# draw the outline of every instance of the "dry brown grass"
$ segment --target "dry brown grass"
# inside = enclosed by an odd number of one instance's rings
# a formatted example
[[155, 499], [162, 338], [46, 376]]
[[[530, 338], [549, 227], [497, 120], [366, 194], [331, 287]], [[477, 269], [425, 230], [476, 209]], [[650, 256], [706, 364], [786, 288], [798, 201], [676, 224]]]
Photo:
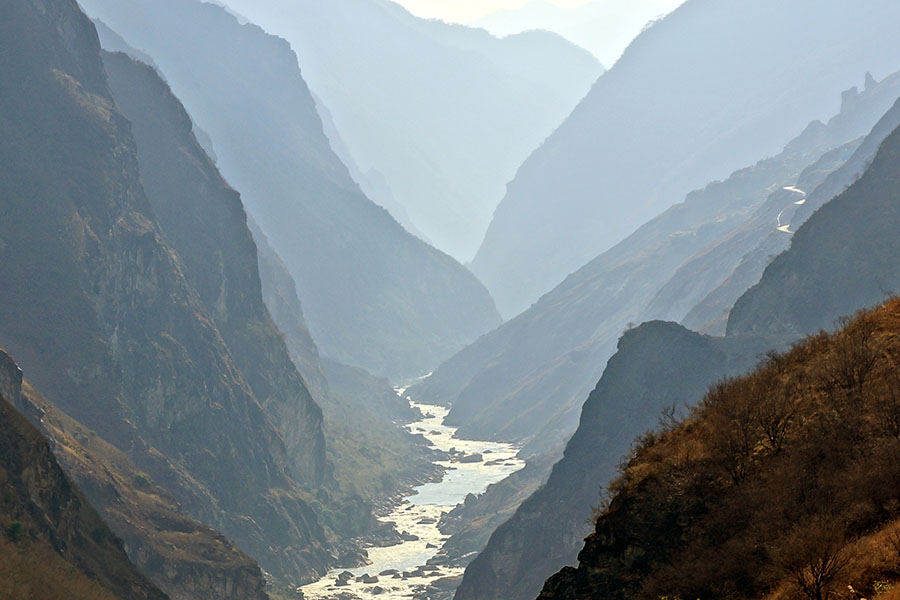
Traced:
[[5, 539], [0, 539], [0, 598], [8, 600], [117, 600], [112, 594], [62, 558], [47, 544], [40, 542], [22, 542], [15, 544]]
[[[900, 300], [895, 299], [876, 310], [862, 312], [843, 323], [839, 333], [814, 335], [783, 355], [771, 355], [748, 375], [718, 383], [699, 406], [679, 425], [645, 437], [638, 445], [617, 481], [611, 485], [612, 497], [608, 511], [600, 515], [594, 543], [605, 587], [612, 572], [634, 591], [633, 597], [655, 599], [659, 597], [795, 600], [857, 600], [898, 595], [893, 586], [900, 583]], [[623, 556], [641, 556], [641, 561], [623, 561]]]

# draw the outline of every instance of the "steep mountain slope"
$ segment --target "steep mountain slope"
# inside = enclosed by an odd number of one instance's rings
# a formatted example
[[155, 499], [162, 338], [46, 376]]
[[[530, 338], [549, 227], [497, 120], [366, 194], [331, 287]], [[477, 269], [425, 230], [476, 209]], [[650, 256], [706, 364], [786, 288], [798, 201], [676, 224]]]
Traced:
[[251, 25], [241, 25], [221, 7], [189, 0], [167, 0], [163, 2], [87, 0], [82, 4], [133, 46], [150, 55], [199, 127], [211, 136], [221, 173], [240, 192], [247, 207], [296, 282], [309, 327], [322, 355], [395, 379], [420, 375], [498, 322], [496, 311], [484, 287], [460, 265], [406, 232], [387, 212], [367, 200], [329, 146], [311, 96], [289, 45]]
[[[798, 183], [810, 191], [832, 170], [838, 168], [900, 94], [900, 77], [893, 76], [877, 84], [872, 81], [863, 93], [847, 92], [842, 112], [825, 123], [813, 122], [778, 155], [736, 172], [724, 182], [714, 182], [655, 218], [619, 244], [580, 269], [528, 311], [485, 336], [440, 367], [429, 379], [412, 390], [415, 397], [453, 404], [449, 421], [461, 426], [461, 434], [518, 440], [536, 438], [527, 451], [536, 451], [566, 442], [576, 426], [581, 405], [599, 378], [620, 334], [630, 324], [655, 319], [679, 320], [728, 277], [748, 253], [776, 233], [778, 242], [786, 245], [790, 235], [775, 230], [779, 214], [789, 216], [800, 207], [794, 204], [799, 194], [781, 189]], [[883, 129], [879, 124], [859, 150], [863, 154]], [[807, 204], [812, 206], [820, 195], [811, 191]], [[853, 173], [858, 154], [846, 166]], [[749, 280], [738, 295], [756, 282]]]
[[371, 375], [361, 368], [352, 367], [321, 357], [304, 321], [303, 308], [297, 295], [295, 282], [258, 227], [251, 221], [251, 230], [258, 246], [260, 271], [264, 299], [290, 351], [292, 359], [323, 410], [328, 459], [333, 463], [333, 477], [343, 491], [359, 494], [368, 501], [381, 502], [405, 483], [427, 479], [433, 471], [431, 452], [421, 438], [411, 435], [401, 425], [415, 421], [418, 415], [405, 400], [399, 398], [388, 380]]
[[684, 197], [687, 192], [775, 151], [800, 132], [810, 119], [832, 113], [834, 91], [847, 88], [867, 70], [879, 77], [897, 70], [897, 40], [888, 24], [900, 17], [900, 6], [888, 0], [875, 0], [864, 13], [848, 0], [804, 0], [788, 3], [771, 0], [722, 4], [711, 0], [690, 0], [643, 33], [631, 45], [617, 64], [603, 76], [563, 125], [524, 163], [499, 207], [471, 268], [490, 290], [505, 318], [519, 313], [577, 269], [633, 232], [638, 226]]
[[191, 121], [179, 102], [151, 67], [138, 63], [124, 54], [104, 53], [103, 59], [116, 105], [130, 122], [136, 145], [143, 186], [164, 235], [181, 258], [184, 269], [228, 346], [236, 365], [245, 375], [254, 395], [280, 429], [288, 451], [289, 467], [297, 479], [313, 486], [321, 483], [325, 475], [325, 457], [321, 410], [311, 397], [289, 356], [283, 337], [273, 323], [263, 302], [257, 259], [257, 251], [249, 230], [240, 196], [226, 184], [193, 135]]
[[805, 334], [832, 327], [838, 317], [877, 303], [900, 290], [900, 270], [895, 259], [900, 242], [900, 232], [896, 226], [900, 217], [900, 174], [900, 130], [895, 130], [882, 144], [871, 165], [860, 179], [839, 196], [815, 212], [794, 235], [790, 249], [776, 258], [766, 269], [761, 281], [740, 298], [731, 313], [728, 323], [728, 334], [747, 333]]
[[49, 600], [62, 597], [80, 600], [165, 600], [166, 596], [151, 584], [129, 561], [119, 541], [63, 472], [45, 440], [7, 401], [21, 383], [21, 372], [6, 354], [0, 353], [0, 515], [0, 597], [27, 600]]
[[[166, 240], [140, 182], [138, 155], [129, 125], [116, 106], [109, 91], [95, 28], [72, 0], [11, 4], [0, 24], [0, 82], [0, 208], [4, 217], [0, 221], [0, 343], [14, 353], [37, 387], [59, 407], [126, 454], [143, 471], [172, 494], [189, 515], [224, 532], [276, 577], [293, 582], [327, 568], [334, 561], [326, 550], [325, 532], [294, 478], [286, 442], [294, 432], [275, 420], [285, 407], [259, 402], [189, 275], [190, 269]], [[303, 462], [312, 481], [320, 480], [321, 448], [317, 437], [309, 441], [314, 450]]]
[[430, 240], [412, 222], [404, 206], [398, 202], [383, 175], [376, 168], [369, 168], [365, 173], [361, 170], [343, 139], [334, 122], [333, 116], [323, 101], [314, 94], [317, 111], [321, 118], [324, 132], [334, 152], [347, 168], [353, 180], [358, 183], [364, 194], [374, 202], [385, 209], [409, 232], [430, 244]]
[[[736, 232], [734, 238], [716, 246], [706, 257], [699, 257], [695, 264], [687, 263], [671, 282], [690, 280], [692, 270], [703, 267], [704, 258], [721, 262], [722, 256], [737, 252], [746, 252], [729, 277], [713, 290], [686, 315], [682, 321], [688, 328], [701, 328], [708, 332], [724, 335], [729, 314], [740, 296], [759, 281], [771, 260], [790, 246], [792, 234], [781, 231], [771, 231], [771, 221], [762, 225], [755, 237], [745, 239], [749, 244], [741, 243], [740, 237], [749, 232], [747, 226]], [[782, 222], [789, 225], [789, 231], [796, 231], [813, 213], [856, 181], [870, 164], [882, 143], [892, 131], [900, 125], [900, 103], [895, 103], [862, 142], [850, 158], [838, 168], [828, 174], [821, 169], [828, 156], [802, 174], [793, 190], [787, 190], [794, 198], [801, 197], [794, 204], [801, 204], [794, 209], [784, 210]], [[667, 302], [665, 288], [653, 303], [661, 306]], [[766, 225], [770, 226], [768, 234], [760, 237]], [[900, 84], [897, 77], [892, 76], [893, 85]], [[814, 191], [798, 194], [797, 189]], [[706, 289], [695, 290], [703, 293]]]
[[[745, 365], [764, 349], [795, 339], [803, 332], [796, 328], [774, 328], [771, 323], [783, 323], [781, 316], [814, 314], [819, 327], [827, 327], [841, 316], [883, 299], [883, 285], [890, 285], [896, 251], [896, 193], [900, 185], [894, 176], [900, 156], [900, 129], [889, 135], [865, 174], [845, 192], [824, 205], [798, 230], [793, 247], [774, 261], [757, 287], [747, 293], [732, 312], [744, 327], [730, 330], [730, 337], [714, 341], [735, 348], [744, 357]], [[618, 445], [597, 445], [597, 438], [611, 429], [616, 432], [630, 421], [617, 416], [623, 409], [613, 404], [605, 414], [598, 413], [599, 397], [591, 397], [584, 406], [581, 424], [547, 485], [521, 507], [515, 517], [497, 531], [482, 556], [473, 562], [460, 589], [481, 590], [496, 580], [498, 590], [510, 585], [506, 577], [519, 577], [541, 563], [528, 551], [538, 546], [540, 559], [561, 564], [571, 559], [577, 539], [577, 516], [586, 514], [591, 501], [586, 494], [571, 493], [580, 486], [605, 485], [611, 476], [610, 467], [626, 448], [620, 439]], [[646, 355], [626, 356], [621, 350], [610, 362], [599, 387], [618, 370], [635, 374], [638, 388], [622, 395], [625, 399], [646, 397], [657, 401], [664, 396], [659, 391], [671, 391], [693, 371], [708, 375], [707, 384], [724, 375], [720, 365], [709, 357], [697, 357], [684, 342], [668, 346], [651, 339], [645, 346]], [[653, 355], [686, 362], [655, 374], [641, 373]], [[872, 139], [881, 137], [884, 124], [894, 119], [892, 108], [861, 148], [868, 148]], [[767, 373], [783, 364], [773, 359], [766, 368]], [[643, 410], [643, 428], [650, 426], [648, 412]], [[758, 400], [770, 392], [756, 391], [750, 397]], [[541, 523], [563, 523], [562, 528], [546, 528]], [[779, 264], [792, 264], [792, 271], [778, 271]], [[813, 273], [812, 283], [796, 273]], [[743, 302], [752, 302], [755, 312], [742, 307]], [[770, 374], [759, 374], [758, 379], [772, 379]], [[821, 340], [812, 342], [821, 351]], [[671, 590], [656, 590], [662, 596]], [[856, 221], [847, 221], [852, 212]], [[894, 315], [900, 304], [893, 304]], [[841, 302], [828, 301], [840, 297]]]
[[608, 502], [579, 556], [579, 568], [568, 567], [547, 581], [540, 599], [697, 597], [781, 598], [896, 597], [900, 557], [898, 550], [900, 472], [896, 458], [900, 409], [896, 365], [900, 327], [900, 303], [895, 301], [871, 313], [861, 315], [835, 334], [817, 334], [783, 356], [773, 356], [748, 376], [717, 384], [693, 413], [676, 427], [643, 437], [611, 487]]
[[[843, 166], [859, 147], [863, 140], [857, 139], [827, 153], [800, 173], [795, 184], [776, 189], [745, 223], [727, 233], [686, 261], [659, 291], [648, 305], [644, 314], [650, 318], [680, 322], [714, 289], [739, 268], [749, 253], [758, 256], [762, 251], [769, 251], [778, 246], [787, 247], [790, 242], [789, 226], [794, 224], [799, 207], [796, 203], [805, 201], [809, 194], [797, 190], [816, 190], [827, 176]], [[715, 334], [723, 335], [728, 306], [714, 323], [705, 324], [707, 329], [713, 329]]]
[[603, 64], [611, 67], [629, 44], [649, 22], [672, 10], [678, 3], [658, 0], [595, 0], [576, 6], [560, 6], [544, 0], [530, 0], [521, 7], [502, 9], [469, 23], [473, 27], [483, 28], [497, 36], [507, 36], [533, 30], [546, 30], [554, 32], [591, 52]]
[[48, 440], [54, 453], [67, 475], [73, 480], [123, 544], [128, 556], [136, 566], [173, 600], [266, 600], [265, 581], [257, 564], [238, 550], [221, 534], [191, 520], [182, 514], [175, 499], [135, 466], [124, 454], [60, 411], [35, 391], [9, 356], [0, 350], [0, 365], [3, 397], [26, 417]]
[[547, 577], [572, 560], [589, 530], [591, 509], [598, 504], [603, 486], [614, 476], [616, 467], [634, 438], [656, 425], [664, 409], [672, 407], [679, 409], [699, 401], [708, 387], [721, 377], [741, 372], [754, 362], [768, 345], [764, 340], [715, 339], [690, 332], [675, 323], [650, 322], [626, 333], [619, 342], [619, 350], [609, 363], [598, 385], [585, 403], [578, 431], [567, 446], [564, 457], [554, 468], [547, 483], [523, 503], [511, 518], [494, 532], [486, 548], [469, 566], [455, 597], [459, 600], [484, 599], [525, 599], [534, 597]]
[[325, 2], [314, 0], [228, 0], [224, 3], [271, 33], [286, 38], [296, 51], [308, 83], [332, 115], [336, 129], [362, 172], [379, 172], [414, 224], [438, 248], [465, 262], [472, 258], [507, 184], [526, 157], [562, 122], [603, 71], [593, 56], [552, 33], [533, 32], [500, 41], [481, 30], [416, 18], [399, 5], [387, 0], [344, 0]]
[[[455, 357], [411, 393], [456, 401], [450, 418], [460, 418], [463, 431], [486, 435], [529, 430], [533, 438], [523, 453], [546, 452], [546, 439], [569, 434], [560, 424], [575, 419], [581, 404], [577, 388], [590, 386], [591, 376], [599, 378], [614, 339], [627, 323], [662, 317], [679, 318], [690, 305], [725, 279], [747, 250], [765, 244], [770, 232], [787, 241], [790, 235], [775, 230], [777, 216], [816, 205], [847, 173], [856, 172], [860, 157], [884, 137], [884, 125], [895, 118], [893, 107], [864, 141], [843, 142], [865, 132], [898, 96], [898, 78], [893, 76], [878, 84], [870, 81], [864, 93], [846, 92], [843, 111], [826, 124], [814, 122], [777, 156], [735, 173], [727, 181], [714, 183], [658, 217], [614, 249], [595, 260], [539, 304]], [[515, 587], [502, 573], [525, 578], [543, 565], [529, 549], [537, 547], [557, 565], [543, 568], [543, 574], [575, 558], [589, 506], [595, 501], [596, 487], [609, 480], [610, 470], [638, 431], [629, 432], [595, 453], [570, 451], [559, 464], [548, 485], [525, 504], [514, 518], [499, 530], [484, 551], [485, 558], [475, 562], [468, 589], [485, 588]], [[603, 422], [596, 420], [591, 426], [601, 433], [620, 425], [615, 404]], [[473, 500], [465, 513], [480, 515], [479, 505], [493, 506], [498, 493]], [[795, 205], [798, 193], [780, 189], [790, 183], [812, 190], [803, 206]], [[578, 462], [597, 469], [592, 480], [570, 475]], [[596, 376], [586, 370], [573, 376], [572, 364], [593, 361]], [[651, 426], [659, 411], [658, 407], [636, 422], [637, 429]], [[535, 393], [542, 378], [556, 386], [546, 396]], [[531, 577], [531, 590], [522, 596], [535, 595], [541, 577]], [[452, 553], [466, 539], [448, 541], [448, 551]], [[750, 354], [751, 359], [765, 349], [765, 341]], [[483, 399], [498, 398], [499, 410]], [[564, 350], [567, 342], [576, 350]]]
[[[342, 484], [331, 499], [335, 505], [348, 500], [356, 508], [323, 520], [350, 539], [364, 533], [371, 525], [371, 517], [357, 499], [336, 497], [353, 494], [370, 476], [377, 475], [392, 481], [401, 459], [374, 461], [369, 470], [356, 467], [356, 452], [343, 452], [327, 470], [322, 409], [314, 402], [289, 354], [286, 339], [276, 327], [263, 303], [257, 253], [237, 192], [229, 188], [192, 135], [191, 120], [153, 69], [138, 63], [124, 54], [104, 54], [104, 61], [116, 103], [132, 124], [144, 186], [164, 234], [183, 259], [185, 270], [197, 287], [242, 372], [249, 373], [248, 383], [280, 431], [288, 449], [289, 467], [296, 478], [314, 487], [336, 479]], [[368, 427], [354, 431], [327, 429], [336, 447], [329, 449], [333, 458], [336, 449], [363, 442], [359, 439], [368, 434], [367, 444], [377, 453], [379, 438], [383, 438], [410, 463], [411, 470], [422, 465], [412, 457], [419, 446], [387, 418], [379, 419], [371, 413], [378, 408], [376, 400], [369, 409], [364, 402], [372, 398], [360, 397], [358, 410], [369, 416]], [[299, 301], [289, 311], [299, 323], [288, 322], [297, 363], [308, 370], [322, 402], [331, 413], [330, 424], [347, 422], [347, 410], [337, 419], [333, 410], [337, 402], [318, 364], [317, 348], [306, 330]], [[396, 404], [401, 404], [388, 385], [384, 385]], [[391, 494], [394, 489], [378, 489], [383, 494]], [[353, 463], [352, 473], [343, 472]]]

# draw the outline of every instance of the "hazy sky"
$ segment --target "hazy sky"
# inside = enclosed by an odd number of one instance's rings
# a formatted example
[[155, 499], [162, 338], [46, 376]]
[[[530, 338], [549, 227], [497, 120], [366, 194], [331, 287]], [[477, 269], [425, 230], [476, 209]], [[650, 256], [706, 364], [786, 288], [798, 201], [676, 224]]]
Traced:
[[[479, 18], [501, 9], [522, 7], [529, 0], [394, 0], [418, 16], [429, 18], [438, 18], [448, 21], [465, 23]], [[592, 0], [547, 0], [552, 3], [562, 7], [575, 7], [589, 3]], [[670, 10], [680, 4], [684, 0], [654, 0], [660, 7], [661, 13]]]

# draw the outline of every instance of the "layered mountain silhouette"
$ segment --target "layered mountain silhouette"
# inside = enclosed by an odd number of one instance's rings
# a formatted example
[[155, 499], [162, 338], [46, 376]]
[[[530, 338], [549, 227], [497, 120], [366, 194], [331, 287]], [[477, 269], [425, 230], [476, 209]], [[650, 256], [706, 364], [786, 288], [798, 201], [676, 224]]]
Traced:
[[[776, 258], [766, 269], [761, 280], [738, 300], [728, 319], [728, 335], [746, 333], [803, 335], [834, 327], [836, 318], [876, 304], [900, 290], [900, 275], [893, 257], [898, 235], [896, 225], [900, 208], [897, 200], [900, 183], [897, 176], [900, 159], [900, 131], [895, 130], [884, 141], [864, 175], [844, 192], [814, 213], [793, 237], [790, 249]], [[896, 122], [896, 115], [888, 118]]]
[[898, 43], [888, 24], [896, 21], [900, 7], [887, 0], [868, 5], [864, 13], [842, 0], [791, 2], [742, 2], [727, 5], [708, 0], [689, 0], [640, 35], [611, 70], [601, 78], [562, 126], [521, 166], [498, 209], [471, 268], [488, 287], [505, 319], [518, 314], [579, 268], [695, 189], [779, 150], [812, 120], [834, 113], [834, 91], [850, 87], [867, 70], [879, 78], [897, 70], [893, 45]]
[[124, 38], [127, 43], [150, 56], [198, 125], [211, 138], [222, 175], [241, 192], [244, 203], [295, 280], [309, 327], [322, 355], [395, 379], [420, 375], [499, 322], [489, 294], [464, 267], [405, 231], [388, 213], [365, 197], [330, 147], [311, 96], [289, 45], [252, 25], [242, 25], [221, 7], [188, 0], [108, 2], [104, 0], [87, 0], [85, 9]]
[[531, 32], [500, 40], [481, 30], [416, 17], [389, 0], [341, 0], [337, 2], [268, 0], [229, 0], [223, 3], [269, 32], [287, 39], [296, 51], [306, 80], [333, 117], [335, 128], [361, 172], [382, 178], [415, 227], [440, 249], [465, 262], [473, 258], [496, 205], [524, 159], [566, 118], [603, 70], [590, 54], [553, 33]]
[[[833, 597], [845, 591], [879, 597], [900, 563], [897, 551], [897, 465], [896, 460], [898, 395], [895, 363], [900, 304], [895, 300], [847, 321], [837, 332], [813, 335], [786, 353], [772, 355], [745, 376], [717, 383], [686, 417], [641, 438], [622, 465], [579, 555], [579, 567], [566, 567], [548, 580], [538, 598], [549, 599], [688, 597], [720, 597], [734, 594], [751, 599], [780, 594], [808, 597]], [[897, 193], [887, 180], [868, 181], [866, 176], [844, 196]], [[841, 198], [821, 210], [821, 219], [811, 218], [807, 235], [835, 217]], [[888, 140], [869, 174], [880, 170], [878, 163], [895, 152], [896, 140]], [[785, 253], [797, 259], [805, 251]]]
[[[776, 230], [779, 218], [796, 229], [811, 209], [832, 198], [861, 173], [859, 165], [869, 159], [891, 129], [887, 127], [900, 113], [890, 109], [900, 95], [900, 79], [895, 74], [861, 92], [847, 91], [842, 111], [826, 123], [813, 122], [777, 155], [735, 172], [724, 181], [711, 183], [639, 228], [633, 235], [585, 265], [527, 311], [488, 334], [440, 366], [433, 375], [411, 391], [416, 397], [452, 405], [448, 421], [460, 427], [460, 435], [530, 442], [524, 452], [542, 452], [566, 441], [576, 426], [581, 405], [598, 380], [622, 333], [629, 325], [656, 319], [679, 321], [689, 318], [709, 324], [709, 333], [723, 334], [727, 315], [737, 298], [759, 280], [769, 258], [788, 248], [791, 234]], [[808, 190], [808, 196], [782, 188], [791, 187]]]
[[5, 14], [0, 39], [6, 59], [0, 67], [2, 119], [1, 181], [4, 217], [0, 222], [0, 277], [0, 343], [17, 358], [35, 386], [59, 408], [121, 452], [192, 517], [225, 533], [279, 581], [296, 582], [326, 570], [334, 561], [327, 532], [310, 502], [310, 492], [328, 479], [320, 410], [311, 398], [263, 304], [255, 251], [238, 195], [225, 184], [194, 138], [187, 114], [152, 70], [120, 56], [107, 56], [112, 76], [108, 81], [95, 28], [74, 2], [58, 0], [42, 4], [16, 3]]
[[562, 6], [543, 0], [531, 0], [517, 8], [504, 8], [469, 23], [473, 27], [483, 28], [495, 35], [503, 37], [528, 31], [545, 30], [556, 33], [591, 52], [603, 64], [611, 68], [628, 45], [651, 21], [660, 17], [673, 8], [676, 3], [657, 0], [595, 0], [576, 6]]
[[[900, 575], [898, 331], [900, 278], [900, 80], [895, 2], [872, 0], [863, 11], [843, 0], [684, 1], [673, 13], [645, 28], [608, 74], [589, 53], [549, 31], [526, 31], [499, 38], [483, 30], [420, 19], [388, 0], [224, 0], [79, 0], [25, 0], [5, 4], [0, 25], [0, 598], [255, 600], [304, 596], [299, 585], [318, 580], [338, 599], [359, 583], [374, 597], [410, 585], [421, 600], [500, 600], [612, 598], [837, 597], [889, 598]], [[527, 466], [447, 511], [407, 528], [377, 516], [398, 510], [416, 485], [442, 480], [455, 496], [468, 475], [516, 465], [484, 452], [442, 451], [433, 431], [406, 427], [423, 416], [410, 400], [447, 406], [456, 437], [514, 443]], [[398, 545], [398, 561], [416, 548], [416, 570], [384, 569], [370, 544]], [[587, 25], [600, 0], [575, 11]], [[510, 179], [486, 237], [480, 234]], [[336, 567], [379, 573], [349, 578]], [[480, 244], [470, 271], [459, 262]]]
[[[865, 141], [856, 144], [858, 151], [828, 177], [809, 198], [837, 188], [861, 164], [870, 165], [860, 179], [814, 212], [795, 234], [793, 244], [766, 269], [761, 282], [746, 292], [733, 308], [727, 338], [701, 336], [673, 323], [649, 322], [627, 333], [620, 339], [617, 353], [610, 360], [599, 383], [583, 407], [579, 427], [545, 485], [520, 506], [515, 515], [494, 533], [486, 548], [468, 568], [457, 598], [532, 598], [540, 586], [540, 573], [573, 563], [592, 506], [598, 504], [600, 490], [612, 480], [621, 457], [626, 455], [632, 440], [658, 425], [658, 415], [668, 407], [696, 406], [708, 387], [724, 376], [746, 370], [769, 349], [783, 349], [801, 335], [835, 327], [840, 317], [879, 303], [887, 294], [900, 288], [890, 264], [896, 232], [888, 233], [896, 207], [896, 152], [900, 134], [896, 130], [885, 139], [885, 127], [897, 124], [896, 105], [880, 120]], [[866, 215], [877, 214], [885, 225], [862, 222]], [[794, 314], [800, 324], [784, 326]]]
[[[547, 298], [499, 331], [529, 316], [555, 331], [544, 303], [554, 297], [559, 315], [579, 310], [584, 322], [598, 314], [599, 298], [635, 312], [618, 317], [640, 321], [659, 317], [663, 306], [677, 319], [724, 280], [740, 294], [760, 279], [764, 266], [748, 258], [788, 248], [791, 234], [776, 229], [778, 216], [797, 226], [859, 176], [900, 116], [896, 104], [879, 120], [865, 139], [853, 138], [899, 95], [895, 75], [878, 84], [870, 81], [867, 93], [846, 92], [844, 111], [826, 124], [813, 123], [780, 154], [690, 195], [687, 200], [646, 225], [617, 248], [600, 257]], [[546, 484], [521, 505], [513, 517], [494, 533], [482, 554], [470, 565], [459, 591], [459, 598], [526, 598], [536, 596], [544, 576], [574, 561], [599, 491], [614, 477], [616, 465], [638, 435], [655, 427], [664, 408], [696, 404], [708, 386], [728, 373], [736, 374], [750, 367], [770, 347], [782, 348], [797, 337], [797, 331], [782, 330], [720, 339], [698, 335], [672, 323], [651, 322], [624, 334], [598, 385], [581, 411], [580, 425]], [[505, 433], [524, 430], [527, 419], [489, 417], [509, 411], [509, 402], [529, 396], [507, 396], [498, 408], [475, 407], [475, 384], [486, 390], [487, 374], [478, 375], [453, 410], [463, 417], [463, 431], [474, 430], [481, 436], [500, 426]], [[527, 450], [543, 448], [553, 431], [542, 423], [559, 421], [560, 407], [553, 404], [561, 395], [548, 395], [545, 401], [528, 405], [541, 424]], [[484, 347], [486, 338], [443, 366], [421, 390], [437, 394], [447, 384], [441, 370], [465, 364], [461, 359]], [[581, 357], [602, 347], [596, 334], [571, 354]], [[482, 357], [494, 374], [515, 363]], [[546, 380], [560, 382], [565, 363], [557, 360]], [[518, 351], [528, 352], [520, 336], [514, 344]], [[849, 308], [849, 312], [877, 301], [881, 296]], [[832, 322], [841, 314], [834, 311], [821, 317]], [[813, 294], [797, 304], [816, 303]], [[589, 285], [588, 273], [593, 273], [598, 283]], [[783, 187], [813, 190], [803, 194]], [[697, 346], [716, 356], [698, 354]], [[601, 278], [600, 264], [609, 270]], [[862, 286], [871, 294], [873, 285]], [[676, 366], [670, 361], [689, 361]]]

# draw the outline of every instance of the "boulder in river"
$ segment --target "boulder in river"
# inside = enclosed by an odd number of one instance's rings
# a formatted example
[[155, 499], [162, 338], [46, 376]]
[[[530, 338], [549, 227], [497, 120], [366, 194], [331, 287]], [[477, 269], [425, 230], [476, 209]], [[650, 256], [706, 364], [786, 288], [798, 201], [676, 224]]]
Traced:
[[465, 454], [459, 458], [459, 462], [464, 463], [476, 463], [483, 462], [483, 458], [482, 454], [478, 453], [472, 454]]
[[439, 590], [453, 590], [459, 587], [462, 580], [462, 575], [457, 576], [443, 577], [432, 582], [430, 586]]

